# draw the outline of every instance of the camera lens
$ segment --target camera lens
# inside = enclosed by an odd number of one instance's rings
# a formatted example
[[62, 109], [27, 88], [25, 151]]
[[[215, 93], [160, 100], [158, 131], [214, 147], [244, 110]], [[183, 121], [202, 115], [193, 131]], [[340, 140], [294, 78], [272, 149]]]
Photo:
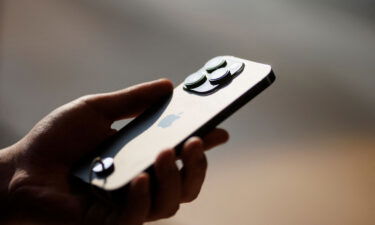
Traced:
[[199, 86], [194, 88], [188, 88], [185, 86], [184, 88], [191, 92], [197, 93], [200, 94], [207, 94], [212, 92], [216, 90], [219, 86], [219, 84], [213, 84], [208, 80], [206, 78], [206, 82], [205, 82]]
[[212, 72], [217, 69], [225, 66], [226, 65], [226, 61], [224, 57], [216, 57], [212, 59], [207, 62], [204, 67], [208, 73]]
[[107, 157], [100, 161], [101, 162], [96, 163], [92, 169], [92, 171], [96, 173], [96, 175], [101, 176], [108, 174], [112, 172], [114, 168], [114, 162], [113, 158], [109, 157]]
[[245, 64], [243, 63], [235, 63], [231, 65], [230, 64], [229, 68], [228, 68], [232, 76], [235, 76], [241, 73], [243, 70], [245, 66]]
[[227, 80], [230, 76], [230, 71], [226, 68], [221, 68], [216, 70], [210, 74], [208, 76], [209, 81], [213, 84], [218, 84], [223, 82]]
[[204, 72], [200, 71], [197, 72], [190, 75], [185, 79], [184, 83], [187, 88], [193, 88], [198, 86], [205, 82], [206, 78], [206, 74]]

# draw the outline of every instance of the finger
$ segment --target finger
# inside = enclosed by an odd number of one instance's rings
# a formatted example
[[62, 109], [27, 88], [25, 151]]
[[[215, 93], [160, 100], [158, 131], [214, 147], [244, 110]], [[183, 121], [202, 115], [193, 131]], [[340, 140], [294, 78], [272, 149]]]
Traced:
[[207, 166], [207, 160], [205, 156], [203, 147], [203, 143], [201, 139], [197, 137], [193, 137], [188, 140], [184, 145], [183, 149], [181, 153], [183, 163], [183, 167], [181, 171], [182, 175], [182, 189], [181, 202], [190, 202], [197, 198], [203, 184], [206, 172]]
[[158, 80], [144, 83], [133, 86], [126, 89], [108, 93], [90, 95], [79, 98], [84, 102], [89, 105], [102, 115], [108, 119], [112, 121], [136, 116], [142, 112], [148, 107], [161, 99], [169, 94], [173, 91], [173, 85], [170, 80], [164, 79], [160, 79]]
[[159, 155], [154, 165], [155, 174], [156, 182], [156, 190], [153, 197], [152, 207], [149, 219], [153, 220], [170, 217], [174, 215], [177, 211], [179, 207], [181, 192], [181, 180], [180, 173], [177, 167], [175, 162], [176, 158], [173, 150], [166, 150]]
[[89, 207], [87, 212], [83, 219], [82, 224], [85, 225], [99, 225], [106, 224], [106, 223], [108, 216], [112, 214], [111, 209], [104, 205], [103, 204], [102, 202], [95, 202]]
[[120, 212], [118, 220], [115, 224], [133, 225], [140, 225], [144, 223], [146, 219], [149, 212], [151, 202], [150, 187], [149, 183], [150, 179], [148, 174], [142, 173], [130, 183], [130, 186], [126, 193], [127, 197], [127, 201], [125, 205]]
[[214, 147], [224, 143], [228, 141], [229, 139], [229, 135], [227, 131], [223, 129], [219, 128], [216, 128], [204, 136], [202, 138], [204, 144], [203, 148], [205, 149], [203, 150], [208, 150]]

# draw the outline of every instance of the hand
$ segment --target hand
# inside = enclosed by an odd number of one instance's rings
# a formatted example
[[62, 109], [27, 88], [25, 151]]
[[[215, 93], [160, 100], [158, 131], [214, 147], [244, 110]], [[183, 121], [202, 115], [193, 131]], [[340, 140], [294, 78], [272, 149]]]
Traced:
[[199, 193], [204, 180], [207, 164], [204, 151], [228, 140], [228, 135], [226, 131], [221, 129], [215, 129], [203, 138], [193, 137], [184, 144], [181, 155], [183, 167], [180, 171], [174, 163], [177, 159], [173, 149], [167, 149], [158, 156], [154, 164], [155, 177], [151, 180], [149, 174], [143, 173], [131, 181], [131, 183], [120, 191], [120, 202], [113, 207], [108, 207], [96, 199], [87, 188], [72, 184], [71, 177], [71, 170], [74, 164], [85, 155], [96, 148], [104, 141], [117, 132], [110, 127], [114, 121], [137, 116], [149, 106], [172, 92], [173, 88], [170, 81], [163, 79], [155, 81], [141, 84], [116, 92], [84, 96], [58, 108], [44, 118], [22, 139], [18, 143], [0, 152], [0, 162], [6, 160], [9, 175], [6, 184], [8, 204], [6, 208], [7, 222], [23, 223], [76, 224], [115, 224], [138, 225], [148, 221], [169, 217], [175, 214], [179, 207], [180, 203], [189, 202], [195, 199]]

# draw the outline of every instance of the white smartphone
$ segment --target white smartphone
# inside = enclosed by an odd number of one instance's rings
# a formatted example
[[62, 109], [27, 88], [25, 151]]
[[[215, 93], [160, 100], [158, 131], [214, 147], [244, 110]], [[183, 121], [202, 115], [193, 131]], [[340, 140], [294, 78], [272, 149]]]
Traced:
[[[258, 63], [232, 56], [218, 56], [203, 64], [198, 70], [187, 76], [185, 80], [175, 88], [171, 95], [146, 111], [123, 128], [111, 139], [91, 155], [82, 160], [75, 171], [75, 176], [88, 183], [107, 191], [112, 191], [123, 187], [136, 176], [152, 166], [158, 154], [168, 148], [174, 148], [178, 151], [183, 143], [191, 136], [201, 136], [211, 130], [273, 83], [275, 76], [270, 65]], [[94, 158], [98, 160], [93, 163]]]

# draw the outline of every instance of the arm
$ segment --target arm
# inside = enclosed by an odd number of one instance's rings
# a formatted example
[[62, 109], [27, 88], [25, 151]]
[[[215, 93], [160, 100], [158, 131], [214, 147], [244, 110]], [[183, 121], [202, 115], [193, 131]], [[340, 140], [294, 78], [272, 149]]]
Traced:
[[12, 151], [12, 147], [7, 147], [9, 148], [1, 149], [0, 152], [0, 203], [1, 201], [0, 208], [0, 219], [4, 218], [7, 214], [7, 210], [10, 203], [9, 198], [9, 185], [12, 178], [15, 172], [14, 163], [13, 165], [14, 158], [14, 154]]

